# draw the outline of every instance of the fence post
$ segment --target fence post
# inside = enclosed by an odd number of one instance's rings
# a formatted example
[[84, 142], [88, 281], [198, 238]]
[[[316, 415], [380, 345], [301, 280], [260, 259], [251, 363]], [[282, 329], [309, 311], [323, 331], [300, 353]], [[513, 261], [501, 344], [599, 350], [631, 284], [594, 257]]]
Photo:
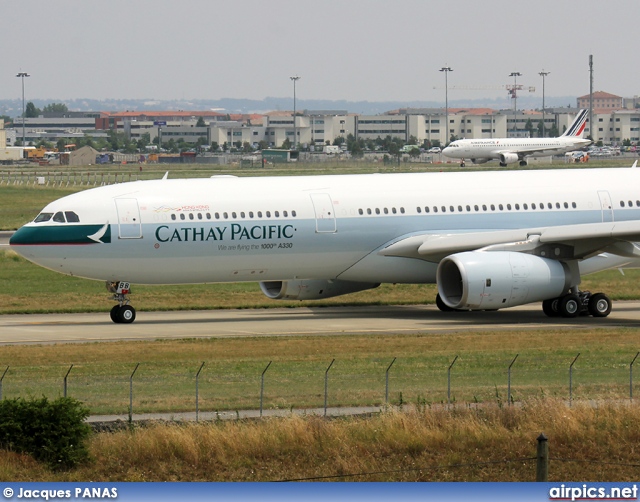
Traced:
[[448, 404], [450, 404], [451, 398], [451, 370], [452, 368], [459, 356], [457, 354], [454, 359], [449, 366], [448, 371], [447, 379], [448, 381], [447, 400]]
[[389, 373], [391, 368], [395, 362], [396, 358], [395, 356], [392, 361], [388, 367], [386, 371], [385, 380], [385, 405], [389, 404], [388, 403], [389, 387]]
[[518, 358], [519, 354], [516, 354], [516, 355], [512, 361], [508, 368], [508, 393], [507, 397], [508, 401], [508, 405], [511, 405], [511, 369], [517, 358]]
[[580, 355], [580, 353], [578, 353], [571, 364], [569, 370], [569, 389], [570, 399], [569, 404], [571, 408], [572, 405], [572, 375], [573, 367], [575, 363]]
[[542, 432], [538, 437], [536, 473], [536, 482], [548, 482], [549, 461], [549, 457], [548, 438]]
[[129, 414], [129, 422], [131, 425], [132, 421], [132, 417], [133, 397], [133, 377], [137, 370], [140, 364], [141, 363], [137, 363], [131, 375], [129, 380], [130, 384], [130, 393]]
[[64, 398], [68, 397], [67, 396], [67, 384], [68, 376], [70, 372], [74, 365], [72, 363], [66, 374], [64, 378], [64, 382], [63, 389], [64, 387], [63, 394]]
[[3, 381], [6, 374], [8, 372], [9, 366], [7, 366], [4, 372], [0, 378], [0, 400], [4, 399], [3, 398]]
[[326, 417], [327, 413], [328, 393], [328, 373], [335, 361], [335, 357], [331, 362], [329, 366], [327, 368], [325, 372], [324, 404], [324, 416]]
[[195, 400], [196, 398], [196, 424], [199, 420], [199, 375], [205, 364], [203, 361], [196, 375], [196, 385], [195, 389], [196, 393]]
[[630, 364], [630, 385], [629, 389], [630, 395], [630, 401], [632, 401], [633, 397], [633, 365], [635, 361], [640, 353], [638, 351], [636, 355], [633, 359]]
[[272, 362], [271, 360], [263, 371], [261, 375], [261, 380], [260, 401], [260, 417], [264, 416], [263, 415], [263, 403], [264, 383], [264, 376], [266, 372], [270, 366]]

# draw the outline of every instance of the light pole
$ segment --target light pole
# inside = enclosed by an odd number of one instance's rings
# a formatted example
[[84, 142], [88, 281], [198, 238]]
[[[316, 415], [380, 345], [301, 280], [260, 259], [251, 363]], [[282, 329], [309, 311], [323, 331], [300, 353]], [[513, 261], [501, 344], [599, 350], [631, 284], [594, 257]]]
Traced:
[[290, 78], [293, 82], [293, 102], [294, 106], [293, 111], [293, 118], [294, 134], [294, 138], [293, 149], [296, 150], [297, 140], [296, 117], [296, 83], [301, 77], [297, 75], [295, 76], [291, 76]]
[[516, 137], [517, 135], [517, 77], [521, 76], [523, 75], [519, 72], [512, 72], [509, 76], [514, 78], [514, 84], [513, 88], [512, 95], [514, 99], [514, 133]]
[[24, 80], [25, 77], [30, 77], [29, 73], [24, 72], [20, 72], [15, 76], [22, 79], [22, 102], [23, 106], [22, 123], [22, 145], [24, 149], [25, 145], [25, 122], [26, 114], [25, 103]]
[[545, 72], [544, 69], [538, 74], [542, 77], [543, 83], [543, 88], [542, 86], [543, 91], [542, 112], [542, 136], [546, 138], [545, 129], [545, 77], [551, 73], [549, 71]]
[[445, 111], [446, 133], [444, 147], [449, 143], [449, 132], [448, 109], [448, 73], [453, 71], [451, 67], [445, 66], [440, 69], [439, 72], [444, 72], [445, 76]]

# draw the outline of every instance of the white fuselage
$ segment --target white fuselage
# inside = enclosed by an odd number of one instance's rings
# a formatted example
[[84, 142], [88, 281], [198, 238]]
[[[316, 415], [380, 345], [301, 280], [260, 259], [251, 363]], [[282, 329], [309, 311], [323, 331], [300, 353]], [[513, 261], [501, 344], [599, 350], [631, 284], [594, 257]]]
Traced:
[[554, 155], [561, 154], [579, 149], [589, 145], [591, 141], [576, 137], [561, 137], [554, 138], [538, 138], [516, 139], [499, 138], [495, 139], [463, 139], [454, 141], [443, 150], [443, 154], [449, 158], [480, 160], [503, 160], [505, 154], [517, 154], [515, 161], [529, 155]]
[[[42, 211], [45, 220], [24, 225], [11, 240], [12, 248], [33, 262], [65, 274], [108, 281], [125, 280], [133, 283], [162, 284], [320, 279], [368, 282], [423, 283], [434, 282], [438, 261], [399, 256], [385, 256], [381, 250], [404, 239], [425, 234], [441, 235], [616, 221], [640, 220], [640, 169], [609, 169], [483, 172], [243, 178], [223, 177], [132, 182], [92, 189], [56, 200]], [[66, 219], [56, 216], [69, 213]]]

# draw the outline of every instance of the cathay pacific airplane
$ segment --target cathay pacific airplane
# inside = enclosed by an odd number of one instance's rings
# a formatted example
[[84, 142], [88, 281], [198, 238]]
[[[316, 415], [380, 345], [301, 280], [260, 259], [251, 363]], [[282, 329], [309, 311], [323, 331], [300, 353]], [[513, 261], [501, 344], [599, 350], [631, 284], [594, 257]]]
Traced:
[[556, 155], [580, 149], [589, 145], [592, 141], [582, 138], [588, 116], [588, 110], [582, 109], [577, 115], [570, 127], [560, 137], [552, 138], [503, 138], [481, 139], [465, 139], [457, 140], [449, 144], [442, 152], [446, 157], [461, 159], [460, 166], [465, 167], [465, 159], [469, 159], [475, 164], [481, 164], [493, 160], [498, 160], [502, 168], [517, 161], [521, 167], [528, 165], [524, 157], [536, 154], [541, 155]]
[[625, 265], [640, 257], [635, 241], [640, 241], [640, 168], [514, 171], [380, 174], [285, 177], [250, 177], [216, 176], [206, 179], [168, 179], [132, 182], [90, 189], [53, 201], [31, 222], [19, 229], [9, 241], [12, 249], [34, 263], [63, 274], [105, 281], [116, 303], [110, 314], [114, 323], [132, 323], [136, 313], [129, 300], [131, 284], [177, 284], [250, 281], [259, 282], [262, 292], [271, 299], [319, 299], [375, 288], [381, 283], [438, 283], [437, 306], [442, 310], [493, 310], [542, 301], [545, 314], [571, 317], [584, 313], [600, 318], [609, 315], [612, 301], [604, 294], [579, 291], [582, 274]]

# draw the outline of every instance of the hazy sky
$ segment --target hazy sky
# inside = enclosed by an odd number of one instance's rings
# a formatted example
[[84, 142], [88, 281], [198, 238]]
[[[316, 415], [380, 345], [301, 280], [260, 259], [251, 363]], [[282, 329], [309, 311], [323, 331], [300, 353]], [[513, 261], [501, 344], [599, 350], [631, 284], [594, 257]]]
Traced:
[[[588, 55], [594, 54], [595, 88], [624, 96], [640, 94], [640, 2], [636, 0], [537, 0], [533, 2], [513, 0], [224, 0], [113, 0], [106, 2], [83, 0], [0, 0], [2, 27], [2, 70], [0, 74], [0, 99], [21, 98], [21, 85], [15, 74], [22, 70], [32, 74], [25, 82], [26, 97], [59, 100], [74, 98], [197, 99], [284, 97], [293, 94], [292, 74], [302, 76], [296, 86], [297, 98], [383, 101], [444, 100], [444, 74], [437, 70], [448, 64], [454, 71], [449, 74], [449, 86], [496, 86], [513, 83], [510, 72], [522, 72], [517, 83], [536, 87], [536, 95], [542, 96], [541, 70], [552, 72], [546, 79], [546, 96], [579, 96], [589, 92]], [[450, 99], [506, 96], [505, 90], [449, 90]]]

